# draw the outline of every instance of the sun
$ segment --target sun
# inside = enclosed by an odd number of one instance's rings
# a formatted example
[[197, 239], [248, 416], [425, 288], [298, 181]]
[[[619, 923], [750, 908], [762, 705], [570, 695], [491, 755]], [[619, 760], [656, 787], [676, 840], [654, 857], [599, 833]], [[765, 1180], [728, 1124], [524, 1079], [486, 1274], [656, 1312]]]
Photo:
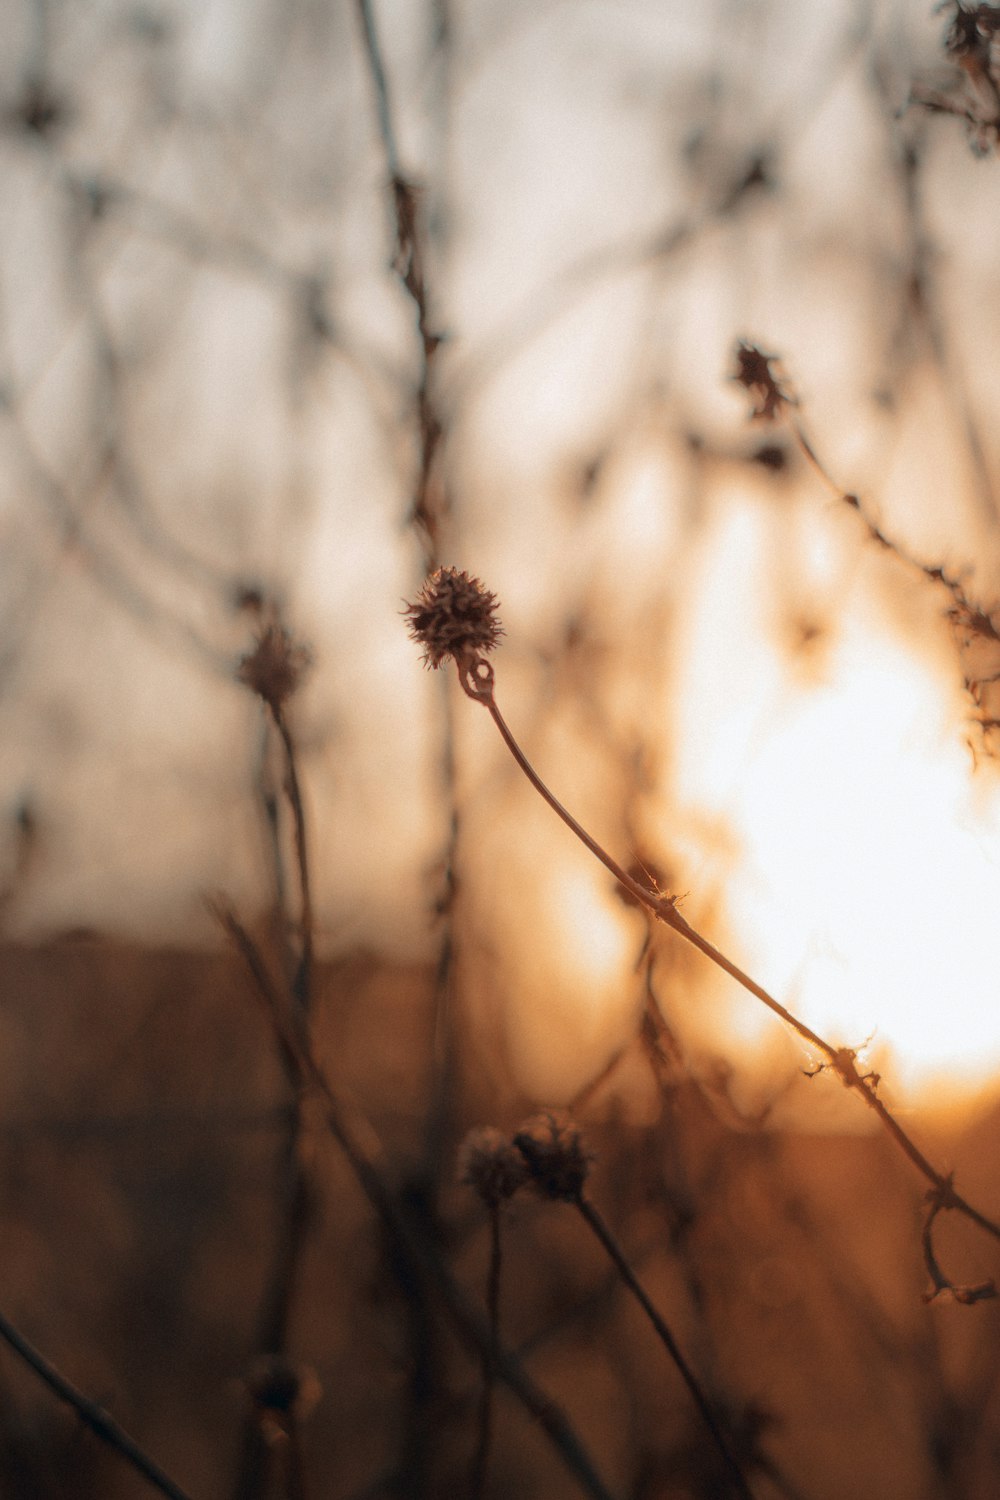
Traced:
[[[686, 810], [726, 822], [735, 854], [715, 869], [726, 940], [734, 958], [779, 998], [793, 997], [795, 1013], [837, 1046], [870, 1043], [886, 1064], [893, 1086], [913, 1102], [980, 1088], [1000, 1070], [1000, 1007], [997, 1003], [995, 937], [1000, 898], [1000, 788], [990, 773], [976, 775], [966, 742], [968, 709], [944, 653], [905, 639], [872, 592], [843, 599], [821, 675], [808, 683], [798, 679], [775, 647], [745, 568], [735, 580], [733, 566], [746, 557], [756, 518], [745, 510], [716, 541], [691, 621], [691, 661], [679, 694], [679, 797]], [[764, 1011], [752, 1021], [741, 1011], [740, 1057], [754, 1039], [763, 1047], [772, 1024]]]

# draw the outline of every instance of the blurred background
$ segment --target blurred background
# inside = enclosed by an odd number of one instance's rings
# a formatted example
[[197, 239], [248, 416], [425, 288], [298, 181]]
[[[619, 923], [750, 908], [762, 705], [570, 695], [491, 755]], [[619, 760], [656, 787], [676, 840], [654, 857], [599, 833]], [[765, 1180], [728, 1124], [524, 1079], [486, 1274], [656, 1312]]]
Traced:
[[[681, 898], [684, 916], [826, 1038], [856, 1049], [923, 1148], [989, 1214], [995, 1205], [1000, 784], [996, 756], [1000, 507], [997, 14], [952, 4], [514, 0], [7, 1], [0, 59], [0, 968], [3, 1310], [198, 1495], [469, 1495], [478, 1376], [400, 1275], [337, 1151], [300, 1112], [251, 983], [217, 920], [221, 900], [286, 975], [305, 944], [281, 737], [237, 669], [268, 622], [280, 621], [313, 659], [286, 712], [308, 821], [317, 1052], [378, 1129], [396, 1188], [425, 1214], [463, 1286], [482, 1298], [486, 1228], [454, 1172], [463, 1129], [572, 1104], [598, 1149], [595, 1188], [744, 1436], [759, 1496], [836, 1496], [860, 1469], [879, 1496], [994, 1495], [1000, 1463], [994, 1306], [924, 1306], [920, 1178], [816, 1057], [725, 977], [644, 920], [521, 778], [485, 712], [421, 662], [401, 614], [433, 566], [465, 567], [499, 595], [497, 701], [551, 788], [617, 859]], [[575, 1418], [616, 1496], [727, 1494], [679, 1385], [563, 1209], [516, 1200], [506, 1335]], [[145, 1486], [3, 1351], [0, 1488], [14, 1496], [140, 1496]], [[577, 1493], [514, 1405], [499, 1408], [485, 1495]], [[308, 1372], [304, 1444], [254, 1398], [254, 1361], [280, 1352]], [[738, 378], [741, 340], [768, 353], [786, 398], [774, 411]], [[948, 1224], [958, 1281], [996, 1273], [991, 1240]], [[650, 991], [670, 1043], [649, 1041]]]

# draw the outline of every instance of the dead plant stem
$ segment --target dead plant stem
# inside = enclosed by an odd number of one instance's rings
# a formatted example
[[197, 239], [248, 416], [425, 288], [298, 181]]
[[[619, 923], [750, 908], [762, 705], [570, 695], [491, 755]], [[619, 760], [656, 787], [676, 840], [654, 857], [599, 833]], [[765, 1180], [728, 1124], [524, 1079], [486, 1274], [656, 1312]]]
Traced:
[[626, 1256], [598, 1211], [587, 1197], [582, 1194], [575, 1201], [576, 1207], [613, 1262], [622, 1280], [639, 1303], [680, 1374], [721, 1455], [740, 1494], [748, 1500], [754, 1500], [753, 1494], [712, 1406], [668, 1326], [648, 1296]]
[[311, 1001], [314, 939], [313, 910], [306, 816], [297, 766], [297, 753], [294, 739], [282, 710], [276, 709], [273, 716], [282, 743], [286, 765], [285, 788], [293, 818], [295, 847], [300, 893], [299, 930], [300, 949], [292, 985], [293, 992], [303, 1011], [308, 1014]]
[[675, 900], [645, 887], [628, 874], [561, 804], [528, 761], [501, 714], [495, 700], [493, 668], [481, 658], [476, 662], [459, 664], [459, 677], [466, 694], [486, 706], [515, 762], [542, 797], [593, 854], [652, 916], [671, 928], [773, 1012], [826, 1059], [826, 1064], [839, 1076], [844, 1085], [858, 1093], [916, 1169], [930, 1182], [943, 1207], [958, 1211], [991, 1236], [1000, 1240], [1000, 1225], [980, 1212], [955, 1190], [950, 1177], [938, 1171], [923, 1154], [877, 1094], [877, 1081], [858, 1071], [855, 1051], [846, 1047], [836, 1047], [803, 1022], [687, 922], [677, 908]]
[[414, 1273], [415, 1283], [434, 1288], [462, 1340], [481, 1362], [490, 1357], [495, 1376], [503, 1381], [540, 1426], [590, 1500], [612, 1500], [579, 1436], [560, 1407], [539, 1389], [517, 1356], [492, 1337], [489, 1325], [467, 1299], [441, 1259], [423, 1223], [388, 1185], [380, 1141], [369, 1121], [334, 1088], [314, 1058], [301, 1016], [291, 1012], [247, 930], [228, 906], [216, 902], [214, 913], [242, 956], [254, 981], [254, 990], [276, 1035], [283, 1055], [295, 1062], [301, 1089], [313, 1092], [321, 1102], [324, 1125], [341, 1149], [361, 1189], [399, 1255]]
[[57, 1397], [71, 1407], [83, 1423], [107, 1446], [116, 1452], [151, 1485], [170, 1500], [192, 1500], [109, 1414], [104, 1408], [80, 1392], [4, 1315], [0, 1313], [0, 1336], [25, 1364], [29, 1366]]
[[472, 1473], [469, 1489], [470, 1500], [479, 1500], [484, 1490], [488, 1458], [492, 1436], [494, 1389], [494, 1354], [499, 1338], [499, 1304], [502, 1252], [500, 1206], [494, 1203], [490, 1207], [489, 1219], [490, 1231], [490, 1256], [487, 1277], [487, 1311], [492, 1345], [482, 1362], [482, 1385], [480, 1401], [477, 1444], [473, 1458]]
[[[273, 1254], [262, 1296], [255, 1339], [256, 1353], [265, 1359], [286, 1353], [288, 1333], [310, 1221], [311, 1193], [308, 1167], [303, 1155], [304, 1123], [296, 1060], [278, 1041], [290, 1096], [277, 1166], [278, 1218]], [[313, 914], [307, 822], [298, 770], [295, 739], [280, 702], [268, 705], [284, 760], [283, 789], [292, 818], [299, 901], [295, 919], [289, 910], [277, 800], [271, 796], [265, 800], [280, 928], [285, 952], [283, 958], [289, 992], [296, 1013], [305, 1018], [311, 1007], [313, 968]], [[273, 1456], [256, 1410], [250, 1408], [245, 1417], [233, 1493], [234, 1500], [260, 1500], [273, 1465]], [[296, 1433], [289, 1439], [290, 1489], [304, 1498], [304, 1482]], [[264, 964], [255, 952], [255, 961]]]

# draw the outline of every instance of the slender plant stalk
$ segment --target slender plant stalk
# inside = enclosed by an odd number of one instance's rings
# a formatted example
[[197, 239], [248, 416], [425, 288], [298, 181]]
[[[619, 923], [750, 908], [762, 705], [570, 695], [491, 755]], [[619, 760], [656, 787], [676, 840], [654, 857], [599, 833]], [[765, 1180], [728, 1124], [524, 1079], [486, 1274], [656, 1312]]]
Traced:
[[686, 921], [677, 909], [675, 901], [643, 886], [625, 871], [557, 799], [528, 761], [505, 721], [495, 701], [493, 668], [481, 655], [457, 660], [460, 682], [467, 695], [486, 706], [514, 760], [536, 790], [578, 838], [648, 912], [696, 948], [794, 1030], [805, 1041], [824, 1055], [827, 1063], [846, 1086], [860, 1095], [919, 1173], [930, 1183], [941, 1208], [958, 1211], [988, 1234], [1000, 1241], [1000, 1225], [979, 1211], [955, 1190], [951, 1177], [938, 1171], [923, 1154], [878, 1095], [876, 1081], [858, 1071], [855, 1052], [851, 1048], [834, 1046], [802, 1021]]
[[755, 1500], [752, 1491], [712, 1405], [667, 1324], [652, 1302], [632, 1268], [626, 1256], [597, 1209], [585, 1194], [581, 1193], [575, 1200], [575, 1206], [606, 1251], [623, 1281], [639, 1303], [686, 1385], [739, 1492], [747, 1500]]
[[339, 1095], [315, 1060], [301, 1016], [291, 1011], [249, 934], [229, 907], [216, 903], [214, 913], [244, 959], [253, 980], [255, 992], [276, 1035], [283, 1055], [296, 1065], [301, 1088], [313, 1091], [321, 1102], [324, 1125], [342, 1151], [358, 1183], [404, 1263], [411, 1269], [416, 1286], [434, 1288], [460, 1337], [481, 1362], [491, 1357], [493, 1370], [536, 1421], [590, 1500], [613, 1500], [578, 1435], [561, 1408], [538, 1388], [517, 1356], [493, 1338], [488, 1324], [469, 1302], [443, 1262], [420, 1219], [388, 1186], [380, 1140], [364, 1115]]
[[[294, 1058], [282, 1048], [282, 1062], [290, 1095], [278, 1162], [278, 1219], [275, 1244], [257, 1318], [255, 1349], [261, 1357], [283, 1356], [287, 1350], [289, 1327], [310, 1220], [310, 1181], [302, 1150], [304, 1123], [298, 1071]], [[293, 1008], [304, 1017], [311, 1007], [314, 954], [314, 929], [307, 822], [298, 769], [296, 744], [281, 700], [276, 694], [266, 701], [270, 718], [280, 741], [284, 770], [282, 785], [292, 819], [299, 909], [295, 918], [290, 915], [277, 804], [265, 802], [274, 870], [274, 883], [280, 906], [278, 916], [282, 932], [286, 980]], [[259, 1500], [268, 1484], [275, 1458], [256, 1409], [249, 1409], [245, 1417], [233, 1490], [233, 1500]], [[289, 1439], [290, 1489], [300, 1496], [305, 1492], [297, 1433]]]
[[381, 137], [391, 175], [395, 178], [400, 175], [399, 158], [389, 98], [388, 84], [370, 0], [356, 0], [369, 71], [373, 84]]
[[105, 1409], [78, 1390], [4, 1315], [0, 1313], [0, 1336], [25, 1364], [29, 1366], [57, 1397], [71, 1407], [83, 1423], [107, 1446], [117, 1453], [154, 1488], [170, 1500], [191, 1500], [190, 1496], [161, 1468], [109, 1414]]
[[297, 765], [297, 754], [294, 739], [282, 708], [276, 705], [272, 710], [275, 724], [282, 743], [286, 766], [285, 788], [293, 818], [295, 846], [299, 885], [300, 907], [298, 924], [300, 951], [292, 985], [294, 996], [306, 1014], [310, 1010], [314, 947], [314, 923], [306, 816]]
[[489, 1213], [490, 1235], [490, 1255], [487, 1279], [487, 1311], [492, 1345], [483, 1358], [482, 1379], [477, 1442], [473, 1460], [469, 1490], [470, 1500], [480, 1500], [484, 1489], [487, 1465], [492, 1436], [494, 1393], [494, 1352], [499, 1340], [499, 1303], [501, 1272], [501, 1228], [499, 1204], [492, 1204]]
[[[411, 422], [417, 445], [406, 520], [422, 550], [425, 571], [438, 567], [449, 533], [453, 502], [441, 460], [447, 433], [447, 415], [440, 402], [437, 355], [442, 342], [432, 309], [431, 248], [424, 189], [401, 159], [392, 91], [379, 36], [374, 0], [356, 0], [364, 56], [372, 89], [385, 166], [394, 242], [390, 264], [415, 318], [416, 336]], [[414, 1189], [424, 1197], [430, 1216], [436, 1212], [443, 1163], [450, 1160], [459, 1083], [458, 1026], [461, 1014], [457, 999], [460, 972], [455, 899], [459, 884], [461, 823], [456, 781], [453, 705], [446, 691], [441, 698], [440, 781], [447, 817], [438, 900], [437, 960], [429, 1006], [429, 1105], [425, 1120], [422, 1158], [414, 1176]], [[438, 1411], [434, 1398], [443, 1356], [433, 1329], [422, 1319], [420, 1305], [407, 1300], [410, 1378], [403, 1460], [414, 1500], [427, 1493], [426, 1473]], [[437, 44], [446, 55], [448, 29], [442, 13]]]

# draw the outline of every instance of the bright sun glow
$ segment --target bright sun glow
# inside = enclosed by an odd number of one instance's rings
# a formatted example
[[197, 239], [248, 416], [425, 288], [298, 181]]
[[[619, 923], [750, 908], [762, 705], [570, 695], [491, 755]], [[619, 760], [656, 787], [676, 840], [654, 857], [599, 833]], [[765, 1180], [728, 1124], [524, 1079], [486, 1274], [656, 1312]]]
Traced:
[[[795, 683], [767, 639], [749, 595], [747, 559], [761, 539], [752, 513], [744, 510], [719, 538], [695, 613], [693, 669], [681, 695], [682, 795], [687, 807], [726, 819], [740, 851], [735, 865], [718, 873], [732, 955], [828, 1040], [888, 1051], [893, 1085], [928, 1100], [931, 1085], [980, 1084], [1000, 1066], [1000, 1028], [995, 955], [996, 915], [1000, 907], [1000, 797], [976, 781], [948, 686], [930, 663], [906, 649], [869, 600], [846, 602], [818, 681], [805, 688]], [[763, 1008], [750, 1028], [763, 1038], [770, 1023]]]

